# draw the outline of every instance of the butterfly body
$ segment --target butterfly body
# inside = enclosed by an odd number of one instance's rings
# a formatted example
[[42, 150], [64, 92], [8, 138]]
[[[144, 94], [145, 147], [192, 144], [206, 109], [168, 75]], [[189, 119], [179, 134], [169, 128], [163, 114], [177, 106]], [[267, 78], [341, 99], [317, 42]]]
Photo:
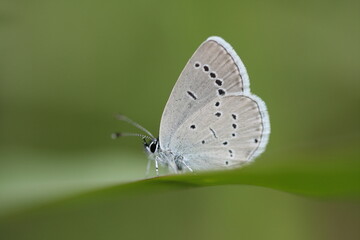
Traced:
[[158, 141], [158, 139], [153, 139], [150, 143], [144, 142], [144, 146], [150, 160], [152, 160], [156, 162], [156, 169], [158, 172], [158, 163], [163, 166], [167, 167], [168, 168], [170, 172], [176, 172], [174, 173], [180, 172], [186, 169], [192, 171], [192, 170], [184, 161], [184, 160], [183, 156], [179, 155], [177, 155], [168, 150], [162, 150]]
[[210, 37], [197, 49], [184, 68], [171, 93], [161, 118], [159, 139], [155, 139], [150, 133], [151, 139], [150, 143], [144, 142], [145, 147], [150, 159], [154, 160], [157, 172], [158, 164], [168, 167], [171, 172], [214, 170], [233, 168], [249, 163], [264, 151], [270, 135], [270, 121], [265, 103], [258, 97], [250, 92], [250, 84], [248, 75], [243, 63], [231, 46], [220, 37]]

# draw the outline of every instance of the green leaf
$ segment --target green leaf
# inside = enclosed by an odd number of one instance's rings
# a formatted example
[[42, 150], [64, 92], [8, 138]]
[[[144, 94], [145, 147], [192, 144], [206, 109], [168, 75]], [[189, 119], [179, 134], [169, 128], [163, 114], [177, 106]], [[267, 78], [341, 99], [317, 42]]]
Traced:
[[[270, 160], [262, 159], [242, 168], [238, 169], [213, 172], [194, 173], [162, 176], [102, 187], [97, 187], [89, 190], [83, 189], [87, 192], [71, 195], [64, 193], [60, 200], [47, 200], [40, 208], [47, 205], [70, 204], [79, 200], [90, 200], [95, 198], [114, 197], [121, 198], [136, 195], [151, 194], [178, 190], [183, 189], [225, 185], [247, 185], [267, 188], [304, 196], [322, 198], [351, 198], [360, 196], [360, 163], [355, 159], [356, 153], [352, 152], [346, 152], [346, 148], [344, 151], [338, 151], [329, 155], [322, 154], [313, 156], [317, 158], [315, 160], [305, 155], [290, 159], [273, 158]], [[337, 160], [342, 156], [342, 161]]]
[[360, 166], [357, 161], [345, 162], [340, 163], [338, 162], [323, 163], [315, 162], [312, 164], [305, 164], [294, 163], [287, 165], [278, 165], [272, 166], [268, 163], [255, 163], [240, 169], [225, 171], [201, 173], [197, 174], [188, 174], [164, 176], [141, 180], [109, 187], [94, 191], [69, 199], [73, 200], [77, 198], [89, 197], [97, 195], [119, 195], [138, 194], [146, 192], [158, 192], [181, 189], [199, 187], [223, 185], [248, 185], [264, 187], [291, 193], [312, 197], [331, 197], [356, 197], [360, 196]]
[[[264, 211], [270, 214], [285, 213], [290, 211], [300, 217], [300, 212], [296, 213], [298, 202], [310, 204], [302, 198], [297, 198], [294, 194], [314, 198], [339, 199], [359, 198], [360, 194], [359, 163], [355, 158], [356, 154], [339, 151], [338, 154], [313, 156], [317, 161], [304, 155], [285, 161], [279, 158], [268, 161], [264, 158], [248, 166], [235, 170], [164, 176], [140, 180], [96, 189], [59, 200], [21, 211], [0, 219], [0, 232], [15, 239], [24, 239], [24, 236], [32, 236], [26, 239], [36, 239], [40, 236], [45, 236], [52, 239], [75, 239], [80, 238], [97, 239], [96, 235], [92, 235], [88, 230], [89, 226], [103, 235], [110, 232], [106, 239], [114, 239], [114, 236], [134, 236], [145, 237], [151, 229], [146, 227], [157, 225], [151, 220], [142, 218], [142, 212], [156, 216], [160, 214], [162, 218], [180, 224], [184, 219], [188, 219], [191, 211], [199, 214], [199, 207], [207, 203], [207, 212], [214, 206], [203, 201], [213, 201], [219, 193], [224, 202], [220, 201], [217, 207], [229, 201], [231, 211], [246, 211], [246, 206], [250, 206], [257, 215]], [[212, 191], [195, 191], [184, 193], [178, 190], [193, 190], [210, 186], [219, 186]], [[282, 207], [273, 210], [267, 208], [262, 209], [262, 202], [271, 203]], [[242, 186], [240, 194], [235, 188], [221, 190], [223, 185]], [[165, 239], [170, 237], [174, 229], [170, 228], [161, 234]], [[263, 223], [264, 227], [268, 225], [269, 231], [279, 223], [280, 219], [271, 224]], [[248, 218], [244, 217], [238, 220], [247, 225]], [[147, 231], [137, 231], [137, 222], [141, 228], [145, 227]], [[117, 228], [117, 223], [130, 228], [126, 230], [122, 227]], [[240, 201], [237, 208], [233, 208], [236, 201]], [[280, 190], [269, 194], [270, 189]], [[293, 221], [286, 226], [290, 226], [296, 223]], [[343, 155], [343, 161], [337, 160]], [[213, 213], [214, 216], [222, 216], [217, 213]], [[57, 226], [61, 226], [61, 235]], [[267, 233], [258, 235], [262, 238]], [[259, 189], [266, 190], [263, 194]], [[23, 231], [16, 231], [19, 227]], [[285, 194], [280, 191], [289, 193], [293, 194]], [[251, 217], [251, 212], [246, 214]], [[227, 234], [231, 236], [233, 231]], [[232, 221], [226, 220], [227, 224]], [[222, 207], [223, 211], [227, 209]], [[76, 233], [75, 237], [72, 232]]]

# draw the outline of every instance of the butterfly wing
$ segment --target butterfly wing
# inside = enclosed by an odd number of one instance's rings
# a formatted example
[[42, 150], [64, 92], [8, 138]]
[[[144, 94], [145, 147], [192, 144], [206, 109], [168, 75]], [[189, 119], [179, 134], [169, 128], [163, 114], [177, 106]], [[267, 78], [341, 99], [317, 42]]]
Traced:
[[262, 152], [263, 152], [267, 143], [270, 130], [268, 115], [264, 102], [259, 98], [255, 96], [237, 95], [230, 95], [232, 96], [217, 97], [213, 99], [200, 109], [185, 120], [173, 135], [169, 148], [176, 151], [175, 154], [183, 156], [184, 160], [188, 166], [195, 170], [218, 169], [230, 167], [236, 167], [249, 162]]
[[170, 144], [174, 137], [176, 138], [175, 133], [182, 124], [188, 118], [213, 99], [236, 93], [250, 93], [248, 75], [242, 62], [230, 45], [221, 38], [217, 37], [210, 37], [199, 47], [190, 59], [182, 72], [173, 89], [164, 110], [161, 120], [159, 137], [160, 139], [160, 145], [163, 150], [169, 150]]

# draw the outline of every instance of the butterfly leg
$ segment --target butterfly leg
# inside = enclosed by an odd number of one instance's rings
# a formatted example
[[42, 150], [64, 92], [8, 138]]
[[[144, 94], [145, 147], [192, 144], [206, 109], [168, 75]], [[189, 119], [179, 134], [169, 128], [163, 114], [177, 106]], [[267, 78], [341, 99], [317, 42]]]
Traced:
[[190, 172], [194, 172], [193, 171], [190, 167], [190, 166], [187, 165], [185, 161], [182, 161], [182, 162], [187, 168]]
[[159, 176], [159, 170], [157, 158], [156, 156], [155, 161], [156, 175]]

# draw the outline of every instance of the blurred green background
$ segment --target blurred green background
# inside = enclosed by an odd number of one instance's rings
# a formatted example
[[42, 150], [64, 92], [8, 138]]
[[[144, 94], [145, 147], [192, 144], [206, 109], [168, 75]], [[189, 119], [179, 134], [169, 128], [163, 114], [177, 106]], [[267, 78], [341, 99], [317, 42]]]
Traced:
[[232, 45], [244, 62], [250, 76], [252, 92], [266, 101], [270, 115], [272, 132], [267, 150], [256, 162], [310, 164], [320, 160], [325, 167], [329, 161], [338, 161], [350, 165], [359, 158], [360, 128], [360, 2], [355, 0], [335, 1], [201, 1], [168, 1], [124, 0], [90, 1], [0, 0], [0, 239], [200, 239], [359, 239], [360, 207], [358, 199], [313, 199], [260, 187], [235, 185], [167, 191], [118, 197], [117, 195], [87, 199], [78, 204], [64, 204], [51, 209], [20, 214], [27, 209], [76, 194], [133, 180], [144, 178], [147, 159], [143, 153], [140, 139], [134, 138], [112, 140], [109, 135], [115, 131], [135, 131], [132, 127], [115, 120], [113, 114], [120, 112], [139, 122], [156, 135], [158, 131], [162, 111], [172, 88], [186, 62], [200, 44], [211, 35], [221, 36]]

